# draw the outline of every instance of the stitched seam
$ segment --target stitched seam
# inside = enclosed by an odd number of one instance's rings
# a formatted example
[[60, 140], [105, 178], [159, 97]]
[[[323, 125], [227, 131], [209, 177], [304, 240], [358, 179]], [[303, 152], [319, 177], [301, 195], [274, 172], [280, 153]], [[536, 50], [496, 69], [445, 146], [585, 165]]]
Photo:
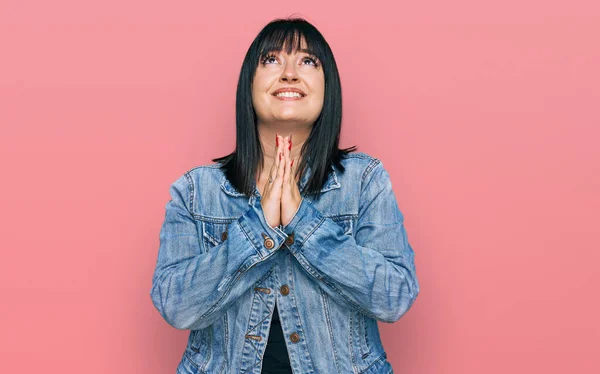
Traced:
[[[302, 309], [299, 309], [297, 303], [297, 299], [295, 295], [295, 293], [290, 293], [289, 296], [291, 296], [296, 309], [298, 311], [297, 315], [300, 327], [302, 331], [302, 335], [303, 335], [302, 339], [304, 339], [304, 345], [305, 343], [308, 349], [308, 340], [306, 337], [306, 331], [307, 331], [304, 327], [302, 321], [302, 317], [300, 311]], [[314, 364], [311, 356], [309, 351], [307, 356], [311, 366], [311, 372], [314, 372]], [[293, 279], [292, 272], [292, 268], [290, 265], [289, 270], [289, 276], [288, 280], [290, 280], [289, 283], [292, 284], [291, 279]], [[290, 345], [290, 344], [287, 339], [285, 339], [286, 343], [286, 345]], [[290, 263], [291, 261], [291, 256], [290, 258]], [[286, 348], [289, 349], [291, 348]]]
[[385, 357], [386, 353], [385, 352], [380, 355], [380, 356], [373, 360], [373, 362], [367, 366], [364, 370], [361, 371], [357, 374], [361, 374], [365, 372], [375, 364], [377, 363]]
[[[225, 367], [227, 363], [228, 354], [227, 347], [229, 335], [229, 330], [228, 321], [227, 316], [228, 318], [227, 311], [224, 315], [224, 331], [225, 339], [223, 344], [224, 348], [224, 366]], [[225, 369], [223, 367], [223, 372], [224, 370]]]
[[238, 221], [238, 225], [248, 240], [252, 247], [261, 259], [263, 257], [259, 250], [254, 243], [249, 235], [244, 228], [243, 225], [239, 224], [239, 222]]
[[367, 327], [367, 317], [363, 315], [362, 318], [363, 318], [364, 330], [364, 338], [365, 344], [367, 351], [366, 353], [371, 353], [371, 349], [369, 341], [369, 334], [370, 328]]
[[320, 225], [324, 222], [325, 218], [326, 217], [324, 217], [319, 220], [319, 221], [315, 226], [305, 237], [299, 244], [299, 248], [298, 249], [300, 250], [304, 244], [308, 239]]
[[194, 184], [189, 172], [187, 172], [184, 174], [188, 183], [188, 195], [189, 193], [188, 200], [188, 208], [189, 212], [193, 215], [194, 210], [193, 205], [193, 203], [195, 199], [195, 193]]
[[336, 347], [335, 342], [333, 331], [331, 324], [329, 305], [327, 298], [327, 296], [321, 288], [321, 297], [324, 305], [326, 321], [332, 343], [332, 348], [334, 353], [334, 357], [335, 361], [334, 362], [338, 373], [341, 373], [339, 366], [339, 359]]
[[213, 331], [212, 324], [209, 328], [211, 329], [206, 331], [207, 336], [208, 334], [207, 345], [207, 355], [202, 366], [200, 370], [203, 372], [207, 371], [206, 370], [206, 365], [207, 367], [208, 363], [212, 356], [212, 349]]
[[365, 180], [368, 175], [375, 167], [381, 163], [381, 161], [380, 160], [375, 158], [369, 164], [363, 173], [361, 180], [361, 186], [363, 182], [364, 183]]
[[192, 215], [194, 219], [213, 223], [223, 223], [228, 224], [240, 218], [222, 217], [216, 217], [203, 215], [196, 213], [192, 212]]
[[353, 334], [354, 336], [354, 317], [353, 317], [355, 313], [351, 313], [349, 319], [350, 317], [349, 342], [349, 351], [351, 356], [351, 360], [353, 365], [353, 369], [356, 374], [359, 370], [354, 353]]

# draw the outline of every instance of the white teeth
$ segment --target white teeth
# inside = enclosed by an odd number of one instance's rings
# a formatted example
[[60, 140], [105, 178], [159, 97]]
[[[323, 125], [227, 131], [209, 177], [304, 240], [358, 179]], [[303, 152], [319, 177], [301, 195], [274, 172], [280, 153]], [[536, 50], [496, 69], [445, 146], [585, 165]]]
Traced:
[[278, 97], [302, 97], [302, 95], [300, 93], [296, 92], [282, 92], [275, 95]]

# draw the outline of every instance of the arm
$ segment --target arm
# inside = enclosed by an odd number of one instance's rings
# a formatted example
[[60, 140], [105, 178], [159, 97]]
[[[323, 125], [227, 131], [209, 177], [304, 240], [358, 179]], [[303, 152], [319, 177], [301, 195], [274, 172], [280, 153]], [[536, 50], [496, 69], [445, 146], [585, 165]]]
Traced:
[[363, 175], [356, 232], [354, 237], [344, 234], [343, 229], [331, 219], [323, 216], [308, 199], [303, 199], [296, 214], [290, 223], [283, 228], [288, 235], [294, 233], [295, 240], [289, 248], [303, 268], [316, 279], [321, 288], [339, 303], [349, 306], [368, 316], [384, 322], [395, 322], [411, 307], [419, 292], [419, 287], [414, 262], [414, 253], [407, 239], [403, 216], [397, 205], [389, 175], [379, 160], [375, 159], [369, 165]]
[[[280, 227], [273, 228], [266, 222], [259, 199], [254, 199], [254, 204], [237, 220], [228, 225], [228, 237], [224, 242], [202, 254], [200, 246], [200, 236], [195, 221], [190, 211], [190, 192], [193, 182], [187, 173], [172, 184], [170, 188], [171, 199], [166, 206], [165, 219], [160, 232], [160, 245], [150, 295], [155, 306], [166, 321], [177, 329], [196, 329], [203, 328], [211, 324], [241, 295], [268, 271], [271, 265], [269, 259], [287, 238]], [[268, 249], [263, 233], [273, 240], [273, 247]]]

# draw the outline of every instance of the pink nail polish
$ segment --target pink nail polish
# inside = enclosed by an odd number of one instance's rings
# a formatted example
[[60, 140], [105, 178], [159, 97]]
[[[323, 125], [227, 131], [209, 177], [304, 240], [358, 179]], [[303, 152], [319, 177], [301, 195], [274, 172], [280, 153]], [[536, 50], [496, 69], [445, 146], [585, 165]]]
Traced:
[[276, 145], [278, 148], [278, 135], [276, 132]]
[[290, 134], [289, 142], [290, 142], [289, 146], [289, 150], [291, 150], [292, 146], [292, 134]]

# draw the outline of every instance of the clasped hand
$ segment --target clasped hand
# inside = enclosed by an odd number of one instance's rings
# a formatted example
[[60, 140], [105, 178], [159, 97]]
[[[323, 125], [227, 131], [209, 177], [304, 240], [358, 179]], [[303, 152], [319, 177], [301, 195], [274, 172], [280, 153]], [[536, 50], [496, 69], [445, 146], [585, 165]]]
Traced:
[[267, 221], [271, 227], [275, 227], [281, 224], [285, 226], [292, 220], [301, 202], [301, 196], [296, 181], [295, 175], [299, 163], [294, 159], [290, 159], [291, 141], [291, 137], [283, 137], [276, 135], [276, 144], [274, 156], [275, 161], [272, 166], [269, 173], [269, 180], [265, 181], [262, 194], [261, 205]]

